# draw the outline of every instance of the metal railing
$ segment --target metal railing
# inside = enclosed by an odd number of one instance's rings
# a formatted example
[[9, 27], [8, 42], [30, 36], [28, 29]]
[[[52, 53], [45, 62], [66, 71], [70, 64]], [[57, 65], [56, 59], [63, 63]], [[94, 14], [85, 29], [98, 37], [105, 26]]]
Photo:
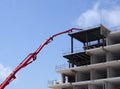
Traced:
[[[85, 50], [82, 48], [74, 47], [73, 53], [83, 52]], [[65, 55], [72, 54], [70, 48], [69, 50], [63, 53], [63, 55]]]
[[52, 81], [48, 81], [48, 85], [52, 85], [61, 84], [63, 82], [60, 80], [50, 80]]
[[65, 63], [67, 64], [56, 65], [55, 70], [59, 71], [58, 70], [68, 69], [69, 68], [69, 64]]

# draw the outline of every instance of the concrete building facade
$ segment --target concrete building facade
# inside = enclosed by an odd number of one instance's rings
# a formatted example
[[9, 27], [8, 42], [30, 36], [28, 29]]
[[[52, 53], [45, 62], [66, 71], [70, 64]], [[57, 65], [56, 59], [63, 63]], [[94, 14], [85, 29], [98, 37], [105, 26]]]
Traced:
[[[63, 55], [63, 57], [67, 59], [68, 65], [67, 69], [66, 67], [58, 66], [56, 72], [61, 74], [61, 81], [54, 81], [48, 85], [50, 88], [55, 89], [120, 89], [120, 30], [112, 31], [111, 31], [104, 26], [102, 25], [96, 27], [80, 30], [82, 31], [74, 32], [70, 33], [69, 35], [71, 38], [71, 52], [67, 54]], [[74, 40], [72, 39], [75, 39], [82, 43], [84, 45], [82, 46], [83, 50], [81, 51], [77, 51], [79, 52], [74, 51]]]

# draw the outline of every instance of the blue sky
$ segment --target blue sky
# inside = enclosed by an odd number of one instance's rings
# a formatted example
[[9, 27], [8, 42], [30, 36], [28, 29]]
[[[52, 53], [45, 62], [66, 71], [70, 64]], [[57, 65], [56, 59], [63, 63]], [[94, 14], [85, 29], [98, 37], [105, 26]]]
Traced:
[[[116, 27], [120, 25], [120, 1], [118, 0], [0, 0], [0, 54], [0, 82], [2, 82], [5, 78], [23, 59], [30, 53], [35, 51], [39, 45], [43, 42], [50, 36], [55, 33], [63, 31], [73, 27], [82, 28], [93, 26], [97, 25], [101, 23], [105, 25], [109, 28], [114, 27]], [[32, 64], [22, 70], [15, 76], [18, 78], [8, 85], [5, 89], [49, 89], [47, 85], [49, 80], [60, 79], [60, 75], [55, 73], [55, 66], [61, 64], [66, 63], [66, 59], [63, 58], [63, 53], [69, 52], [70, 46], [70, 40], [68, 36], [69, 35], [63, 35], [54, 39], [54, 41], [45, 47], [38, 56], [36, 61]], [[80, 44], [75, 44], [75, 47], [81, 49], [79, 48]]]

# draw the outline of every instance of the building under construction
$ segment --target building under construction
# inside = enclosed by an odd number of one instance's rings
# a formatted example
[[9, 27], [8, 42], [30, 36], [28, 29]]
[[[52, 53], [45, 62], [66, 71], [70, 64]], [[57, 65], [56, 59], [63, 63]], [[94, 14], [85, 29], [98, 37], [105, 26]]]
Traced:
[[[77, 32], [68, 33], [71, 38], [71, 49], [69, 53], [68, 54], [64, 54], [63, 57], [67, 59], [66, 60], [68, 63], [68, 67], [60, 66], [57, 67], [56, 72], [61, 74], [61, 81], [54, 81], [51, 83], [49, 83], [49, 87], [53, 89], [120, 89], [120, 30], [117, 30], [111, 31], [104, 26], [102, 25], [92, 28], [84, 29]], [[84, 49], [81, 51], [77, 51], [77, 53], [74, 49], [74, 39], [83, 44], [84, 45], [80, 48]]]

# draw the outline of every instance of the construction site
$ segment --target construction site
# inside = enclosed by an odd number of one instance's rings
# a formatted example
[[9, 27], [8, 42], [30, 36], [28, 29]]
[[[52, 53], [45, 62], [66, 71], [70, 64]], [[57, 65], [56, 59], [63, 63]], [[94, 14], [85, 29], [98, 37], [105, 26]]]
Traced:
[[[50, 81], [48, 84], [48, 87], [54, 89], [120, 89], [120, 54], [119, 56], [120, 50], [120, 38], [119, 40], [120, 34], [120, 30], [116, 30], [112, 31], [110, 30], [106, 27], [102, 25], [98, 26], [86, 29], [83, 29], [76, 32], [72, 32], [68, 34], [70, 36], [71, 40], [71, 49], [69, 53], [63, 55], [63, 56], [67, 62], [68, 67], [61, 66], [63, 65], [58, 65], [55, 71], [61, 75], [61, 80]], [[81, 51], [77, 51], [77, 53], [74, 49], [74, 43], [73, 38], [84, 45], [80, 47], [84, 50]]]
[[[120, 83], [119, 85], [120, 79], [120, 58], [119, 54], [120, 50], [120, 38], [119, 40], [120, 34], [120, 30], [110, 30], [106, 27], [104, 25], [100, 24], [101, 25], [85, 29], [73, 28], [66, 30], [62, 32], [57, 33], [51, 36], [44, 42], [32, 53], [28, 54], [28, 55], [12, 72], [1, 84], [0, 87], [0, 89], [6, 89], [4, 88], [12, 82], [15, 78], [16, 80], [16, 74], [23, 68], [27, 66], [33, 62], [37, 59], [37, 56], [42, 49], [51, 42], [52, 42], [54, 38], [60, 35], [68, 33], [68, 35], [70, 38], [70, 44], [71, 48], [69, 53], [64, 54], [63, 56], [67, 63], [67, 66], [63, 65], [60, 65], [56, 66], [56, 72], [60, 74], [61, 76], [61, 80], [57, 80], [49, 81], [48, 83], [48, 87], [54, 89], [120, 89]], [[76, 51], [74, 47], [75, 40], [79, 42], [80, 44], [80, 51]]]
[[0, 0], [0, 43], [1, 41], [0, 48], [0, 89], [120, 89], [120, 27], [120, 0]]

